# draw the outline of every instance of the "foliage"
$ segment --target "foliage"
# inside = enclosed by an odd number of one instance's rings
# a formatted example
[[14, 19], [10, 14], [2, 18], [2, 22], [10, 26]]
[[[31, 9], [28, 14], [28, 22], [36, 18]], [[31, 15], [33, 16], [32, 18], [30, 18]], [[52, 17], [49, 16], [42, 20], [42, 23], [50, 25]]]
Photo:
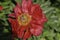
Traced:
[[[43, 11], [43, 12], [46, 16], [48, 20], [47, 24], [46, 22], [44, 26], [43, 34], [37, 37], [33, 36], [27, 40], [60, 40], [60, 5], [59, 7], [60, 3], [60, 0], [53, 1], [51, 0], [33, 0], [33, 2], [39, 4], [41, 7]], [[15, 6], [14, 1], [10, 0], [1, 0], [0, 3], [1, 6], [3, 6], [3, 10], [1, 11], [0, 12], [0, 39], [3, 40], [11, 40], [11, 34], [12, 36], [11, 32], [11, 28], [9, 23], [7, 19], [8, 19], [8, 14], [12, 13], [14, 11], [12, 11], [14, 7]], [[21, 3], [21, 0], [14, 0], [17, 2]], [[19, 40], [17, 39], [15, 38], [15, 40]]]

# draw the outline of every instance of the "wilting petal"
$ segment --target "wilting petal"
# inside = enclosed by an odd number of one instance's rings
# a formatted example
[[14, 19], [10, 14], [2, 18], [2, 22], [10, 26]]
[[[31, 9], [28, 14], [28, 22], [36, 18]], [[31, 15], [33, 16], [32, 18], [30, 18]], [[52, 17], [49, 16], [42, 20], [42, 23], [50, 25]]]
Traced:
[[18, 17], [22, 12], [20, 5], [17, 3], [16, 7], [14, 9], [15, 15]]
[[28, 30], [30, 29], [27, 29], [24, 35], [23, 39], [26, 39], [30, 37], [31, 35], [30, 31]]
[[30, 8], [31, 10], [32, 0], [22, 0], [22, 11], [25, 13], [29, 12]]
[[15, 14], [13, 13], [12, 13], [8, 15], [8, 17], [12, 17], [15, 18]]
[[32, 29], [31, 27], [30, 31], [33, 35], [38, 36], [42, 33], [43, 27], [42, 25], [38, 25], [32, 24]]

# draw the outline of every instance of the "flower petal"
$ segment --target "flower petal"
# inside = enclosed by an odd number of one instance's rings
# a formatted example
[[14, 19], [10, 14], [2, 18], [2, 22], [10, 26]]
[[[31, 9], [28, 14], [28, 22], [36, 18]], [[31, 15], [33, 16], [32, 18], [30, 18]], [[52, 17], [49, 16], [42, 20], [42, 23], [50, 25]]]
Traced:
[[20, 5], [17, 3], [16, 7], [14, 9], [15, 15], [18, 16], [22, 13], [22, 11]]
[[39, 15], [42, 15], [42, 10], [40, 6], [41, 5], [36, 4], [32, 4], [34, 5], [31, 7], [31, 13], [37, 15], [35, 14]]
[[24, 34], [25, 28], [26, 27], [20, 27], [19, 30], [18, 32], [17, 30], [18, 34], [18, 38], [22, 38]]
[[0, 6], [0, 11], [4, 9], [2, 8], [4, 7]]
[[38, 36], [42, 33], [43, 27], [42, 25], [38, 25], [32, 24], [32, 28], [30, 30], [31, 34], [36, 35], [34, 36]]
[[32, 6], [34, 7], [31, 8], [32, 19], [32, 23], [41, 24], [42, 24], [47, 21], [46, 17], [42, 12], [42, 10], [39, 5], [36, 4]]
[[30, 31], [28, 30], [30, 29], [27, 29], [24, 35], [23, 39], [26, 39], [30, 37], [31, 35]]
[[13, 13], [12, 13], [8, 15], [8, 17], [12, 17], [15, 18], [15, 14]]
[[31, 22], [30, 23], [30, 24], [34, 23], [32, 24], [44, 25], [44, 24], [47, 20], [46, 15], [45, 17], [44, 13], [41, 19], [39, 18], [33, 18]]
[[35, 4], [32, 8], [31, 10], [32, 16], [32, 20], [34, 20], [39, 23], [39, 24], [42, 23], [37, 21], [40, 21], [42, 18], [42, 11], [39, 5]]
[[32, 0], [22, 0], [22, 11], [25, 13], [29, 12], [31, 8], [32, 2]]
[[42, 16], [41, 22], [43, 23], [47, 21], [47, 19], [45, 15], [43, 13]]
[[[11, 24], [12, 30], [12, 32], [16, 37], [17, 33], [19, 27], [17, 21], [14, 19], [8, 18], [10, 19], [8, 19]], [[18, 27], [17, 28], [17, 26], [18, 26]]]

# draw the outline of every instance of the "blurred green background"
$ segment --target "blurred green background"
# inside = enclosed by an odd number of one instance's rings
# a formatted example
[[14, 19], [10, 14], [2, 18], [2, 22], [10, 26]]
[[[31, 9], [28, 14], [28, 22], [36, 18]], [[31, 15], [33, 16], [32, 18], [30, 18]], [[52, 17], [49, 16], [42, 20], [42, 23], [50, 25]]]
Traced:
[[[33, 0], [34, 3], [40, 4], [41, 7], [48, 20], [47, 24], [46, 22], [44, 26], [43, 34], [39, 35], [41, 36], [36, 37], [34, 36], [28, 39], [29, 40], [60, 40], [60, 0]], [[21, 3], [21, 0], [0, 0], [0, 6], [3, 6], [3, 10], [0, 11], [0, 40], [11, 40], [12, 33], [11, 32], [11, 28], [7, 19], [8, 18], [8, 14], [12, 13], [13, 9], [15, 6], [14, 1]], [[20, 40], [17, 38], [15, 38], [15, 40]]]

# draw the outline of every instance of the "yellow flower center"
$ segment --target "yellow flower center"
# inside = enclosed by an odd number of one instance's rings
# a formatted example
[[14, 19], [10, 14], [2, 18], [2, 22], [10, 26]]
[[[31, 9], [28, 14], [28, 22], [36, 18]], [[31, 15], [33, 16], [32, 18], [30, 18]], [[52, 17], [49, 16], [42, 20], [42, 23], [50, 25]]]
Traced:
[[18, 17], [18, 21], [20, 25], [24, 26], [29, 24], [31, 20], [31, 16], [28, 14], [22, 14]]

